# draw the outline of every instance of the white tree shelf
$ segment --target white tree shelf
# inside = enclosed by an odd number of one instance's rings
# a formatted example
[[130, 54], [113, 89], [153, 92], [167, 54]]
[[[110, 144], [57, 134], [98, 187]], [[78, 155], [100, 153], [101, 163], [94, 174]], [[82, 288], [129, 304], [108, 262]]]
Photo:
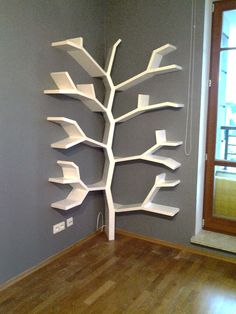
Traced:
[[50, 95], [64, 95], [81, 100], [91, 111], [103, 113], [105, 123], [105, 129], [102, 143], [91, 138], [87, 137], [76, 121], [63, 117], [48, 117], [46, 120], [59, 124], [65, 131], [68, 136], [65, 138], [52, 144], [51, 147], [61, 149], [67, 149], [75, 145], [82, 143], [103, 149], [105, 154], [105, 165], [103, 171], [103, 176], [100, 181], [93, 184], [87, 185], [81, 180], [78, 166], [72, 162], [66, 161], [57, 161], [58, 165], [62, 168], [63, 176], [58, 178], [49, 178], [49, 181], [58, 184], [69, 184], [72, 188], [66, 199], [55, 202], [50, 205], [53, 207], [62, 210], [68, 210], [81, 204], [89, 192], [96, 191], [104, 191], [106, 199], [105, 230], [109, 240], [114, 240], [115, 236], [115, 215], [122, 212], [139, 211], [146, 211], [158, 214], [172, 217], [179, 212], [179, 208], [158, 204], [155, 201], [157, 194], [161, 188], [174, 188], [181, 182], [178, 180], [166, 180], [166, 173], [158, 175], [152, 188], [143, 202], [139, 204], [133, 204], [125, 205], [114, 203], [111, 188], [116, 163], [125, 162], [139, 159], [162, 165], [174, 170], [178, 168], [181, 164], [172, 158], [160, 156], [154, 154], [160, 149], [165, 146], [169, 146], [176, 147], [182, 144], [182, 141], [168, 141], [166, 138], [166, 130], [156, 130], [156, 143], [149, 149], [140, 155], [126, 156], [118, 156], [114, 157], [112, 147], [116, 123], [122, 123], [145, 112], [166, 108], [181, 108], [185, 105], [167, 101], [168, 102], [150, 104], [149, 95], [138, 94], [137, 108], [115, 119], [112, 113], [112, 109], [114, 101], [115, 93], [119, 91], [124, 91], [154, 76], [181, 70], [180, 66], [174, 64], [165, 66], [160, 66], [163, 57], [177, 48], [173, 45], [167, 44], [153, 51], [146, 69], [140, 73], [120, 83], [115, 86], [111, 77], [112, 69], [117, 48], [121, 41], [120, 38], [109, 50], [108, 55], [104, 69], [96, 62], [83, 46], [83, 38], [80, 37], [52, 43], [53, 47], [66, 51], [92, 77], [102, 77], [106, 91], [104, 105], [97, 99], [93, 84], [81, 84], [75, 85], [68, 72], [55, 72], [50, 74], [56, 86], [56, 89], [45, 90], [44, 93]]
[[88, 145], [98, 147], [106, 148], [106, 145], [91, 138], [87, 137], [80, 127], [79, 126], [76, 121], [63, 117], [48, 117], [47, 120], [61, 125], [62, 127], [68, 135], [68, 137], [52, 144], [51, 143], [51, 147], [56, 148], [63, 149], [67, 149], [76, 145], [83, 142]]

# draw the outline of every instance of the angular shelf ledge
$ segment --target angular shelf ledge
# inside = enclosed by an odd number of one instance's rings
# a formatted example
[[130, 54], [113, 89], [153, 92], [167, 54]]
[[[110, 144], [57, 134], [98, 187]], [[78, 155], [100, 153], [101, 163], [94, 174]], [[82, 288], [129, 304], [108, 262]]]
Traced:
[[[75, 163], [67, 161], [64, 161], [58, 160], [57, 163], [61, 168], [62, 169], [63, 177], [55, 178], [49, 178], [49, 181], [52, 182], [64, 184], [66, 184], [68, 183], [63, 181], [65, 181], [72, 182], [70, 183], [78, 182], [76, 183], [82, 182], [80, 178], [80, 173], [79, 168]], [[82, 184], [86, 189], [86, 187], [83, 182]]]
[[180, 141], [167, 141], [166, 138], [166, 131], [164, 130], [158, 130], [155, 132], [156, 138], [156, 144], [142, 154], [140, 155], [131, 156], [125, 157], [115, 157], [115, 162], [122, 162], [136, 160], [143, 160], [152, 162], [162, 164], [172, 169], [173, 170], [177, 169], [181, 164], [173, 159], [166, 157], [155, 155], [153, 154], [163, 146], [178, 146], [182, 144], [184, 142]]
[[173, 217], [174, 216], [179, 212], [179, 208], [172, 207], [168, 206], [160, 205], [161, 204], [150, 203], [148, 206], [144, 207], [140, 204], [123, 205], [114, 203], [116, 213], [126, 212], [137, 211], [145, 211], [150, 212], [161, 215]]
[[[51, 206], [52, 207], [58, 209], [60, 209], [66, 211], [78, 206], [81, 205], [82, 201], [77, 201], [76, 199], [72, 199], [72, 196], [67, 196], [69, 197], [65, 199], [57, 202], [52, 203]], [[78, 194], [77, 197], [79, 196]]]
[[163, 146], [175, 147], [183, 144], [183, 142], [181, 141], [167, 141], [166, 136], [166, 130], [156, 130], [155, 134], [156, 138], [156, 144], [146, 151], [144, 153], [142, 156], [142, 159], [152, 162], [158, 162], [172, 169], [173, 170], [177, 169], [181, 164], [173, 159], [166, 157], [155, 155], [153, 154]]
[[64, 40], [65, 41], [54, 42], [50, 45], [53, 47], [61, 49], [65, 51], [75, 59], [84, 69], [90, 76], [95, 77], [102, 77], [106, 76], [106, 73], [87, 51], [83, 46], [83, 38], [81, 37], [77, 37], [79, 38], [75, 38]]
[[159, 75], [177, 71], [182, 70], [182, 67], [175, 64], [171, 65], [161, 67], [154, 69], [148, 69], [127, 80], [115, 86], [116, 90], [119, 91], [124, 91], [140, 83], [157, 75]]
[[100, 181], [98, 182], [93, 184], [87, 185], [87, 186], [90, 192], [91, 191], [97, 191], [104, 190], [106, 189], [106, 185], [104, 181]]
[[158, 68], [161, 62], [164, 55], [168, 55], [167, 54], [176, 50], [176, 47], [170, 44], [167, 44], [163, 46], [152, 51], [151, 57], [149, 61], [149, 63], [147, 69], [151, 69], [150, 70]]
[[180, 180], [165, 180], [164, 182], [158, 183], [157, 182], [156, 187], [162, 188], [169, 187], [173, 187], [177, 186], [180, 182]]
[[146, 70], [131, 78], [119, 84], [114, 88], [119, 91], [123, 91], [140, 83], [156, 75], [158, 75], [176, 71], [181, 70], [183, 68], [175, 64], [162, 67], [160, 67], [160, 64], [162, 60], [163, 56], [177, 49], [176, 48], [176, 47], [170, 44], [167, 44], [163, 46], [154, 50], [153, 51], [152, 53], [147, 67]]
[[138, 94], [138, 103], [137, 108], [115, 119], [115, 122], [123, 122], [127, 121], [132, 118], [137, 116], [147, 111], [157, 110], [159, 109], [171, 107], [172, 108], [181, 108], [185, 105], [172, 102], [166, 102], [155, 104], [149, 104], [149, 95]]
[[114, 204], [115, 210], [118, 214], [119, 212], [140, 211], [146, 211], [167, 216], [172, 216], [176, 215], [179, 211], [179, 208], [157, 204], [152, 202], [158, 192], [160, 188], [170, 187], [174, 187], [180, 183], [180, 180], [170, 180], [166, 181], [165, 179], [166, 175], [164, 172], [163, 174], [161, 174], [156, 177], [154, 185], [145, 199], [143, 203], [139, 204], [132, 204], [128, 205]]
[[64, 184], [69, 184], [78, 183], [78, 179], [76, 178], [68, 178], [62, 177], [58, 177], [56, 178], [49, 178], [48, 181], [53, 183]]
[[149, 161], [149, 162], [161, 164], [173, 170], [174, 170], [181, 166], [181, 164], [173, 159], [166, 157], [149, 154], [141, 154], [143, 155], [139, 155], [124, 157], [115, 157], [115, 162], [117, 163], [135, 160], [142, 160]]
[[83, 182], [80, 177], [79, 167], [74, 163], [73, 162], [63, 161], [57, 161], [57, 164], [61, 166], [63, 174], [63, 177], [53, 178], [49, 178], [49, 182], [51, 182], [61, 184], [69, 184], [72, 186], [72, 190], [67, 197], [68, 198], [53, 203], [52, 202], [51, 207], [63, 210], [68, 210], [79, 205], [83, 202], [89, 191], [87, 187]]
[[176, 180], [166, 181], [165, 179], [166, 175], [167, 174], [163, 173], [157, 176], [156, 177], [155, 182], [152, 188], [145, 199], [142, 205], [143, 205], [143, 207], [149, 206], [150, 202], [151, 204], [156, 195], [159, 191], [160, 188], [167, 187], [174, 187], [180, 183], [180, 180]]
[[142, 155], [140, 159], [151, 162], [156, 163], [158, 163], [164, 165], [169, 168], [173, 170], [175, 170], [181, 166], [181, 163], [178, 162], [171, 158], [162, 156], [155, 155], [149, 154], [151, 155], [146, 154], [144, 155]]
[[102, 143], [92, 139], [86, 136], [85, 134], [79, 126], [77, 122], [74, 120], [69, 119], [64, 117], [48, 117], [47, 120], [61, 125], [65, 131], [68, 135], [68, 137], [64, 139], [51, 144], [51, 147], [56, 148], [63, 149], [67, 149], [76, 145], [83, 142], [88, 145], [95, 147], [107, 148], [106, 147], [106, 145]]
[[146, 211], [152, 212], [154, 213], [163, 215], [172, 217], [176, 215], [179, 211], [179, 208], [169, 206], [161, 205], [162, 204], [149, 203], [145, 208]]
[[105, 67], [105, 70], [108, 76], [109, 74], [110, 76], [112, 68], [114, 61], [116, 50], [118, 46], [121, 42], [121, 39], [118, 39], [113, 46], [109, 49], [108, 53]]
[[106, 109], [103, 105], [96, 97], [94, 88], [93, 84], [80, 84], [76, 86], [73, 82], [68, 72], [54, 72], [50, 74], [58, 89], [48, 90], [44, 90], [44, 94], [52, 95], [61, 94], [77, 99], [81, 100], [91, 111], [98, 112], [104, 112], [107, 110]]
[[159, 149], [164, 146], [173, 147], [175, 147], [183, 144], [183, 142], [181, 141], [167, 141], [166, 136], [166, 130], [156, 130], [155, 132], [156, 140], [156, 144], [146, 151], [144, 154], [149, 154], [149, 155], [153, 153]]

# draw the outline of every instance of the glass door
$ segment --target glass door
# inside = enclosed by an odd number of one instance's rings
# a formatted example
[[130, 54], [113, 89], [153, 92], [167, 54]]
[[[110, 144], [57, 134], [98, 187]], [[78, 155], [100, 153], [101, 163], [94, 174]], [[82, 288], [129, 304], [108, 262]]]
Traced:
[[212, 30], [211, 65], [211, 80], [209, 98], [208, 128], [207, 143], [207, 152], [205, 186], [204, 211], [205, 229], [226, 233], [236, 234], [236, 0], [214, 2], [214, 8]]

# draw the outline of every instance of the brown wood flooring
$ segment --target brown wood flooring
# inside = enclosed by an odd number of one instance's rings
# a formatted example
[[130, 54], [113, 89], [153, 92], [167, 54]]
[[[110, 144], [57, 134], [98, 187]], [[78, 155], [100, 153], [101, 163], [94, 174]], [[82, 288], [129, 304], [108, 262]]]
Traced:
[[53, 313], [107, 313], [129, 313], [133, 314], [146, 313], [169, 314], [173, 313], [200, 314], [236, 314], [236, 264], [218, 260], [213, 258], [189, 253], [180, 249], [169, 248], [145, 241], [122, 235], [118, 235], [116, 241], [108, 242], [103, 234], [99, 234], [51, 263], [4, 290], [0, 294], [0, 314], [15, 313], [42, 313], [46, 314]]

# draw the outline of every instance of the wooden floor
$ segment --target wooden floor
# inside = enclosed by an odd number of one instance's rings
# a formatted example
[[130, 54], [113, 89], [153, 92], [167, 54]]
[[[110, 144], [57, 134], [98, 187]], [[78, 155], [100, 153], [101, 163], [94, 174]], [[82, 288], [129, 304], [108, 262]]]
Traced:
[[169, 248], [141, 240], [119, 235], [115, 242], [108, 242], [102, 233], [39, 270], [0, 293], [0, 314], [14, 313], [42, 313], [46, 314], [53, 313], [107, 313], [127, 313], [188, 314], [196, 313], [203, 314], [236, 314], [236, 264], [230, 263], [207, 257], [185, 252], [178, 249]]

